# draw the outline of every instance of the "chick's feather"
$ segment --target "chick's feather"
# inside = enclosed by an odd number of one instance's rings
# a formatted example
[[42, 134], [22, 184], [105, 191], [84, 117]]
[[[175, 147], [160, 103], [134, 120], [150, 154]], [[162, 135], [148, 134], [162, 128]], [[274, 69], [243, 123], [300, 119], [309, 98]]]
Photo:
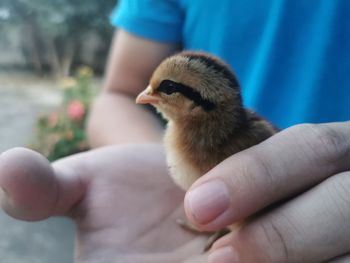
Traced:
[[276, 133], [277, 129], [265, 120], [259, 117], [254, 112], [246, 111], [248, 118], [247, 123], [239, 129], [230, 132], [230, 127], [223, 125], [222, 129], [218, 128], [214, 123], [209, 123], [205, 125], [198, 126], [187, 123], [174, 123], [170, 121], [166, 131], [164, 140], [167, 156], [167, 160], [172, 178], [182, 189], [187, 190], [196, 180], [225, 159], [236, 153], [259, 143]]

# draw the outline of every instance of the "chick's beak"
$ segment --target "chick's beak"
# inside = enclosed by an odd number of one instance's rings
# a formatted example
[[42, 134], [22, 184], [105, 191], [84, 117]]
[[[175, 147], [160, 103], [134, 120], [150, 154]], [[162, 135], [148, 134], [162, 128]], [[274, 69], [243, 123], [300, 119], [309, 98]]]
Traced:
[[137, 104], [154, 104], [158, 103], [159, 99], [156, 95], [153, 94], [153, 91], [151, 87], [149, 86], [137, 96], [136, 101]]

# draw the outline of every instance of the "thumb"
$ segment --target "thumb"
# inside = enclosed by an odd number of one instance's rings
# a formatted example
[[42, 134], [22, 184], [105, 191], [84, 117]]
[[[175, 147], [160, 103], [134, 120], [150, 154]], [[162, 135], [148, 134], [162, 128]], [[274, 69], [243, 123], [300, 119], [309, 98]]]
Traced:
[[187, 216], [194, 225], [201, 230], [214, 231], [245, 219], [265, 209], [304, 192], [333, 175], [350, 169], [350, 143], [347, 139], [350, 131], [349, 121], [344, 123], [334, 123], [318, 125], [298, 125], [284, 130], [265, 141], [246, 150], [238, 153], [225, 160], [194, 183], [186, 194], [185, 199], [185, 207]]
[[47, 159], [35, 151], [23, 148], [14, 148], [5, 152], [0, 155], [0, 204], [3, 210], [11, 216], [18, 219], [30, 221], [42, 220], [54, 215], [66, 215], [81, 198], [84, 194], [84, 187], [81, 183], [76, 167], [81, 165], [81, 157], [68, 158], [56, 163], [53, 168]]
[[0, 159], [0, 204], [4, 211], [14, 218], [31, 221], [44, 219], [50, 216], [53, 210], [58, 194], [58, 185], [52, 168], [48, 160], [38, 153], [28, 149], [22, 148], [14, 148], [1, 154]]

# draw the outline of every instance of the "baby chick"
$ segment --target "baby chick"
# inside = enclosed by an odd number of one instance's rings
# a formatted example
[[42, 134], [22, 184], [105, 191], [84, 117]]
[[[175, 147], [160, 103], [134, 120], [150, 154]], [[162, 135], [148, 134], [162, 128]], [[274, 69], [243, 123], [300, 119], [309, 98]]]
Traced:
[[[182, 52], [164, 60], [156, 69], [151, 78], [149, 86], [137, 97], [136, 103], [143, 104], [152, 104], [164, 117], [168, 121], [164, 139], [168, 164], [171, 176], [177, 185], [187, 191], [196, 180], [229, 156], [261, 142], [277, 132], [276, 128], [264, 119], [258, 116], [253, 112], [243, 107], [239, 84], [235, 76], [228, 66], [218, 58], [205, 53], [191, 52]], [[208, 241], [204, 251], [209, 249], [216, 239], [227, 233], [229, 229], [224, 229], [213, 234]], [[180, 225], [192, 231], [200, 232], [184, 221], [179, 221]]]
[[136, 102], [140, 104], [152, 104], [164, 117], [168, 121], [164, 139], [166, 150], [167, 160], [172, 178], [182, 189], [186, 190], [200, 177], [226, 158], [236, 153], [261, 142], [277, 132], [276, 128], [264, 119], [258, 116], [253, 112], [243, 107], [239, 84], [235, 76], [228, 66], [218, 58], [205, 53], [193, 52], [182, 52], [164, 60], [156, 69], [151, 78], [149, 86], [137, 97]]

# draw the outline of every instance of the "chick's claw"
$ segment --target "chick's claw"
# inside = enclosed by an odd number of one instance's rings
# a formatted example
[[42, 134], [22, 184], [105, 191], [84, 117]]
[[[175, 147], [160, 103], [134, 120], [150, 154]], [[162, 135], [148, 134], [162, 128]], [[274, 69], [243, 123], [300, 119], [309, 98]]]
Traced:
[[194, 232], [192, 233], [199, 234], [207, 234], [210, 232], [201, 231], [198, 229], [193, 225], [187, 221], [186, 221], [182, 219], [177, 219], [176, 222], [180, 227], [187, 231]]
[[209, 238], [207, 241], [206, 246], [205, 246], [203, 251], [205, 252], [209, 251], [215, 242], [217, 240], [230, 232], [230, 230], [226, 228], [224, 229], [223, 229], [213, 233]]
[[197, 234], [203, 234], [208, 235], [209, 233], [209, 237], [203, 250], [203, 252], [206, 252], [210, 250], [212, 246], [215, 242], [217, 240], [230, 232], [230, 230], [225, 228], [216, 232], [201, 231], [198, 229], [193, 225], [187, 221], [181, 219], [177, 219], [176, 221], [179, 226], [185, 230]]

